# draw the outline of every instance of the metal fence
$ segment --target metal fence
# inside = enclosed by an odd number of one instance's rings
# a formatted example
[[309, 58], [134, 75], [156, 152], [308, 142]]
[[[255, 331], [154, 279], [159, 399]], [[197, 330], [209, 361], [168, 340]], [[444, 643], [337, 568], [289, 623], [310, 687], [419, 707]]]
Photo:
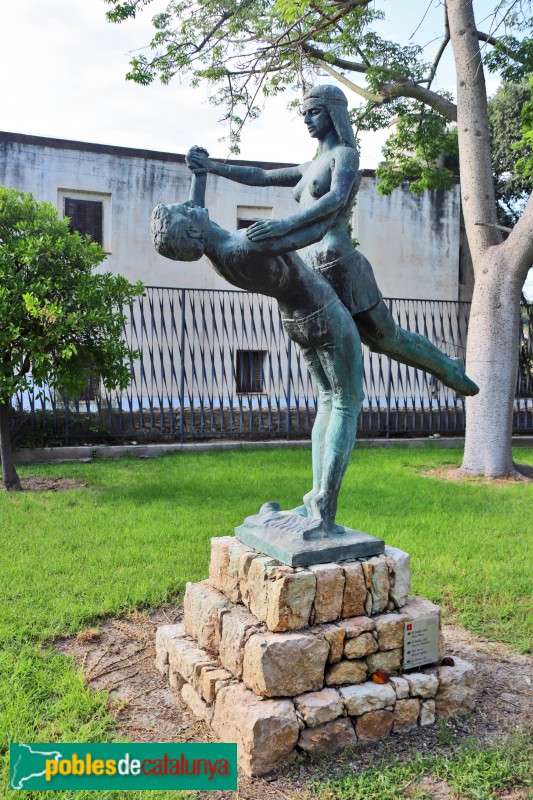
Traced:
[[[15, 402], [14, 437], [18, 445], [113, 441], [164, 440], [181, 442], [202, 438], [303, 438], [309, 436], [317, 406], [316, 392], [300, 353], [284, 332], [275, 300], [247, 292], [147, 287], [144, 296], [128, 310], [124, 334], [130, 346], [141, 354], [133, 366], [130, 387], [123, 392], [108, 392], [92, 386], [82, 400], [71, 401], [50, 392], [20, 395]], [[364, 349], [364, 378], [365, 402], [358, 421], [359, 438], [463, 433], [465, 424], [464, 399], [426, 373], [405, 366]], [[422, 333], [451, 356], [464, 357], [470, 304], [450, 301], [386, 299], [392, 314], [402, 327]], [[515, 405], [514, 432], [533, 433], [533, 307], [523, 303], [521, 317], [520, 368]]]

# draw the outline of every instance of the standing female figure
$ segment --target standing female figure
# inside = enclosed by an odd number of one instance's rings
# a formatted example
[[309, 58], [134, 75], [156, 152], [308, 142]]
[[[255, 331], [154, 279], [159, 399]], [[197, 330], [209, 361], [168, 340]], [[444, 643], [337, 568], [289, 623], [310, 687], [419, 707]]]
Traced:
[[259, 220], [245, 230], [249, 241], [270, 245], [281, 237], [293, 236], [297, 248], [307, 247], [305, 258], [308, 265], [326, 278], [354, 319], [362, 341], [373, 351], [387, 355], [404, 364], [427, 371], [460, 394], [471, 395], [478, 393], [478, 386], [466, 376], [462, 359], [448, 357], [422, 335], [404, 330], [396, 324], [378, 289], [371, 265], [366, 258], [353, 247], [350, 235], [350, 217], [360, 181], [359, 158], [348, 113], [347, 98], [337, 86], [327, 85], [312, 88], [304, 97], [302, 112], [310, 136], [318, 140], [318, 154], [315, 160], [293, 167], [269, 170], [231, 165], [212, 161], [203, 149], [193, 147], [186, 156], [192, 169], [203, 169], [243, 184], [258, 186], [290, 186], [300, 206], [298, 213], [281, 220]]

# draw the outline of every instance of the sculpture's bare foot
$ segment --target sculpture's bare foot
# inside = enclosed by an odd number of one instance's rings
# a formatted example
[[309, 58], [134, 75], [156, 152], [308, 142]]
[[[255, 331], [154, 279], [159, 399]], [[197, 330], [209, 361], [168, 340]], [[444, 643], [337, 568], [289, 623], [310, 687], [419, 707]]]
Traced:
[[334, 519], [334, 515], [331, 510], [331, 499], [324, 491], [316, 491], [306, 504], [308, 511], [308, 516], [313, 519], [321, 519], [324, 532], [331, 532], [335, 529]]
[[309, 521], [302, 533], [302, 538], [307, 541], [320, 538], [328, 534], [324, 529], [322, 520], [317, 519], [315, 520], [309, 520]]
[[479, 393], [479, 388], [476, 383], [469, 378], [466, 374], [463, 360], [460, 358], [454, 358], [450, 360], [454, 363], [453, 374], [449, 384], [449, 386], [460, 394], [466, 396], [473, 396]]
[[319, 490], [318, 488], [314, 488], [304, 495], [303, 500], [306, 511], [306, 516], [310, 517], [314, 517], [315, 515], [313, 512], [312, 502], [314, 497], [318, 494]]
[[307, 507], [305, 505], [301, 505], [287, 511], [282, 511], [281, 514], [286, 514], [297, 515], [303, 517], [308, 517]]

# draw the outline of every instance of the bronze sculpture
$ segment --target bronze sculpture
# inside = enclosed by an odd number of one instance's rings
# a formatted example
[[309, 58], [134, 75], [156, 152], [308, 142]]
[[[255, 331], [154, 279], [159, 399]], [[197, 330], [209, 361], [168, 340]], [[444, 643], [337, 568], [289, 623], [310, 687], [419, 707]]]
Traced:
[[[357, 418], [363, 400], [361, 340], [374, 351], [385, 354], [405, 364], [427, 371], [461, 394], [476, 394], [479, 388], [466, 376], [462, 360], [449, 358], [422, 335], [404, 330], [395, 323], [378, 289], [369, 261], [353, 247], [349, 230], [351, 211], [360, 184], [359, 159], [343, 93], [336, 86], [319, 86], [305, 94], [302, 112], [310, 134], [319, 144], [317, 159], [298, 166], [268, 171], [212, 161], [204, 148], [192, 147], [185, 160], [193, 173], [190, 199], [185, 203], [157, 207], [152, 214], [152, 237], [157, 250], [168, 258], [192, 262], [205, 254], [219, 275], [240, 288], [272, 296], [278, 301], [286, 332], [300, 347], [319, 390], [319, 406], [312, 434], [313, 488], [304, 496], [304, 506], [293, 511], [290, 526], [307, 539], [346, 530], [335, 524], [338, 492], [355, 442]], [[211, 221], [205, 208], [206, 173], [210, 172], [247, 185], [292, 187], [301, 211], [287, 219], [259, 220], [243, 231], [228, 232]], [[280, 521], [277, 504], [268, 504], [261, 521], [287, 530], [288, 519]], [[295, 251], [306, 246], [305, 263]], [[301, 517], [294, 521], [295, 512]]]

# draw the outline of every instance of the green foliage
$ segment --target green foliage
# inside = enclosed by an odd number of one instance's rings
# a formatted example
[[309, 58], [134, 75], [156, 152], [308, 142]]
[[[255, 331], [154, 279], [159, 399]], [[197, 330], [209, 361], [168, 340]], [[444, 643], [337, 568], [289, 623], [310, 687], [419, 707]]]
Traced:
[[520, 156], [516, 164], [516, 170], [518, 174], [529, 188], [533, 183], [533, 75], [529, 82], [530, 90], [530, 95], [527, 102], [524, 103], [521, 116], [522, 122], [522, 138], [514, 147]]
[[505, 23], [504, 35], [498, 37], [493, 47], [485, 49], [484, 60], [490, 72], [499, 72], [504, 82], [518, 84], [528, 78], [533, 72], [533, 39], [530, 34], [533, 29], [533, 17], [531, 17], [531, 2], [523, 0], [499, 0], [497, 7]]
[[[379, 36], [375, 27], [386, 15], [369, 0], [355, 0], [345, 3], [328, 0], [226, 0], [169, 0], [166, 10], [153, 16], [154, 30], [149, 52], [133, 56], [127, 78], [147, 86], [157, 78], [167, 84], [176, 76], [190, 80], [193, 86], [208, 83], [210, 100], [222, 108], [222, 120], [228, 123], [232, 151], [238, 152], [240, 132], [246, 121], [258, 117], [264, 98], [292, 89], [300, 91], [317, 75], [325, 75], [324, 65], [335, 68], [336, 74], [352, 81], [366, 81], [365, 91], [374, 97], [370, 102], [355, 109], [353, 115], [357, 130], [374, 130], [385, 127], [395, 116], [416, 114], [411, 103], [402, 100], [413, 96], [432, 107], [436, 98], [446, 97], [446, 92], [430, 91], [438, 64], [428, 64], [425, 49], [410, 40], [404, 44]], [[525, 12], [531, 5], [529, 1], [517, 5], [513, 0], [500, 0], [488, 16], [491, 30], [497, 30], [505, 21], [505, 34], [483, 48], [484, 58], [490, 69], [500, 72], [507, 81], [520, 80], [533, 71], [533, 40], [527, 36], [533, 25]], [[415, 191], [449, 184], [450, 174], [428, 170], [423, 145], [419, 143], [421, 150], [416, 155], [416, 164], [396, 164], [400, 173], [408, 166], [418, 183]], [[131, 19], [154, 0], [106, 0], [110, 8], [106, 16], [113, 23]], [[413, 87], [426, 93], [422, 98], [412, 94]]]
[[[176, 75], [187, 77], [194, 86], [206, 81], [210, 86], [210, 100], [224, 109], [222, 119], [229, 124], [231, 148], [237, 153], [240, 131], [247, 120], [258, 116], [263, 98], [284, 92], [288, 88], [299, 90], [309, 84], [313, 72], [321, 71], [320, 62], [336, 65], [338, 59], [354, 59], [368, 64], [367, 79], [370, 90], [377, 90], [385, 83], [421, 80], [428, 67], [422, 59], [420, 46], [410, 44], [406, 46], [378, 37], [371, 25], [384, 17], [383, 12], [371, 8], [369, 2], [336, 5], [327, 0], [232, 0], [222, 3], [218, 0], [171, 0], [165, 12], [153, 16], [154, 33], [151, 43], [151, 53], [135, 55], [126, 78], [146, 86], [158, 78], [166, 84]], [[133, 17], [151, 0], [124, 3], [119, 0], [106, 0], [112, 7], [107, 16], [110, 21], [120, 22]]]
[[473, 741], [468, 741], [464, 748], [454, 753], [452, 757], [441, 754], [430, 756], [414, 751], [408, 759], [392, 761], [385, 756], [379, 764], [365, 771], [348, 771], [342, 777], [312, 782], [312, 797], [316, 800], [397, 800], [404, 800], [408, 797], [414, 800], [428, 800], [437, 796], [432, 790], [437, 791], [439, 797], [461, 798], [461, 800], [494, 800], [505, 797], [525, 798], [530, 796], [532, 760], [530, 742], [525, 734], [517, 734], [502, 745], [491, 747], [484, 747]]
[[498, 202], [500, 224], [509, 227], [515, 224], [523, 209], [532, 188], [533, 183], [531, 175], [520, 174], [520, 165], [530, 158], [533, 147], [522, 139], [523, 135], [522, 114], [526, 113], [526, 103], [531, 97], [528, 83], [504, 84], [489, 101], [488, 106], [491, 141], [491, 151], [494, 175], [496, 198]]
[[66, 393], [79, 394], [86, 386], [89, 375], [100, 376], [107, 388], [129, 384], [131, 355], [121, 335], [124, 318], [121, 308], [142, 292], [142, 284], [133, 285], [121, 276], [94, 273], [94, 268], [104, 260], [105, 254], [101, 246], [69, 230], [68, 219], [60, 219], [52, 204], [38, 202], [30, 195], [0, 186], [0, 361], [0, 401], [7, 403], [15, 392], [37, 385], [54, 387]]
[[381, 195], [388, 195], [405, 181], [409, 181], [411, 193], [420, 193], [425, 190], [449, 189], [458, 177], [458, 147], [456, 126], [451, 126], [441, 114], [418, 103], [412, 103], [409, 108], [404, 109], [402, 116], [398, 118], [395, 131], [388, 139], [383, 150], [385, 162], [377, 167], [376, 174], [379, 180], [378, 190]]

